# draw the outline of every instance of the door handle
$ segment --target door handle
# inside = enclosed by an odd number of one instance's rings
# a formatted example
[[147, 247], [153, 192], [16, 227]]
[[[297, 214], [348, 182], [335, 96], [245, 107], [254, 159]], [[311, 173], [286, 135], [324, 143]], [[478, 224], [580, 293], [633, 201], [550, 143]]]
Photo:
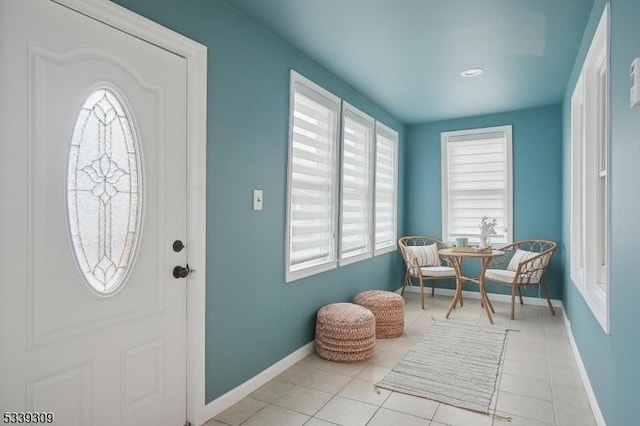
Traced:
[[188, 264], [187, 263], [186, 267], [179, 266], [175, 266], [173, 270], [173, 274], [174, 278], [186, 278], [190, 273], [194, 273], [195, 269], [190, 268]]

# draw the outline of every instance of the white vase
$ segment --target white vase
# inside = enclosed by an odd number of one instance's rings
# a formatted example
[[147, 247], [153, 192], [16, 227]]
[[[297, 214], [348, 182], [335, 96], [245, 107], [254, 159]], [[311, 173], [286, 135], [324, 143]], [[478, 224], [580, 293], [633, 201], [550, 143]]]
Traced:
[[479, 247], [481, 249], [487, 248], [488, 246], [488, 238], [485, 236], [480, 236]]

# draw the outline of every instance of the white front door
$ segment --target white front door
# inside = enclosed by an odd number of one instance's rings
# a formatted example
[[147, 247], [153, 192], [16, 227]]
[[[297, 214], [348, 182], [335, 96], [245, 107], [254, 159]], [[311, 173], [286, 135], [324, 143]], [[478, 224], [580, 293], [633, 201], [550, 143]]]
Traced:
[[0, 412], [51, 412], [56, 424], [68, 426], [184, 425], [186, 417], [186, 278], [173, 278], [173, 267], [186, 264], [186, 249], [175, 250], [172, 243], [186, 238], [186, 59], [58, 4], [43, 0], [1, 0], [0, 13]]

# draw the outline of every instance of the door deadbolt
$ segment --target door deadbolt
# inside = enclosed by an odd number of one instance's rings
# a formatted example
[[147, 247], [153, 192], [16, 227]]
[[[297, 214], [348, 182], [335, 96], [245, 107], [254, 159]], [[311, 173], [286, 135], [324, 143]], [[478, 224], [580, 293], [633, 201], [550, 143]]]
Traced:
[[180, 252], [185, 246], [181, 240], [175, 240], [172, 246], [174, 251], [176, 252]]

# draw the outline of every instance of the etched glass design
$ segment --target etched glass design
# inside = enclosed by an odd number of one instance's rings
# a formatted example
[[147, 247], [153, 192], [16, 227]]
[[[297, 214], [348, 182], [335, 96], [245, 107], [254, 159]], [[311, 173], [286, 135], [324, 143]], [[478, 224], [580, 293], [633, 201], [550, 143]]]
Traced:
[[124, 282], [133, 260], [140, 229], [141, 201], [141, 174], [138, 144], [130, 115], [114, 91], [109, 88], [100, 88], [88, 96], [78, 115], [72, 137], [68, 168], [67, 191], [68, 220], [76, 261], [85, 279], [92, 289], [103, 295], [111, 294], [120, 288]]

